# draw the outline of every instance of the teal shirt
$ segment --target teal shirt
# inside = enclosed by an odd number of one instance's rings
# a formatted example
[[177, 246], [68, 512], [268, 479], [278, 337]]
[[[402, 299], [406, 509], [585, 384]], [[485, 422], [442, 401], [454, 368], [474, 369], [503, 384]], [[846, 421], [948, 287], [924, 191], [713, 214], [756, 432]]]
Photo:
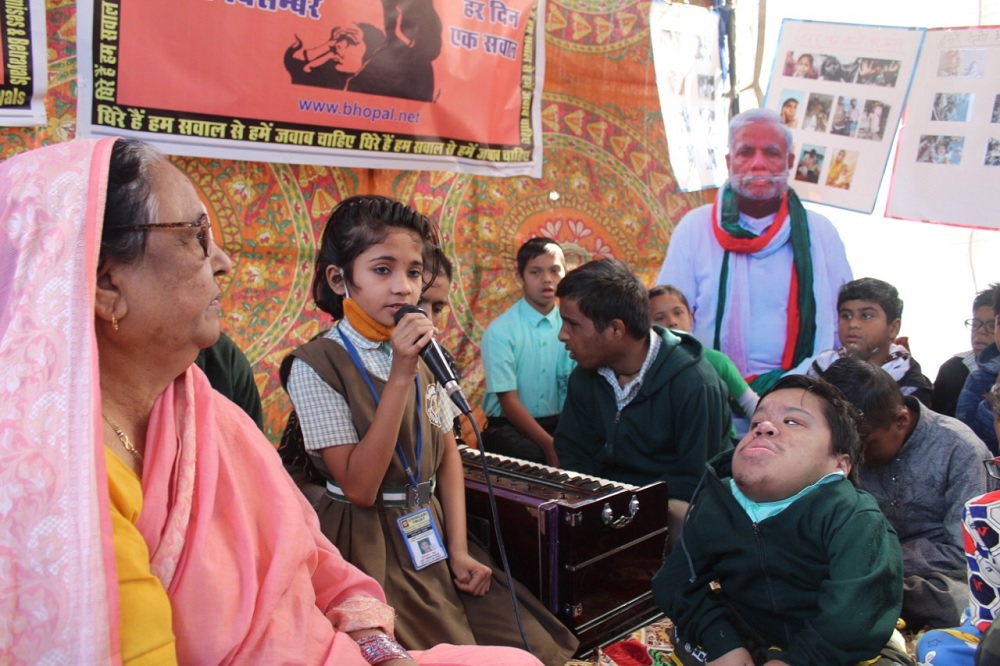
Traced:
[[481, 356], [486, 377], [485, 414], [495, 417], [504, 416], [496, 394], [516, 390], [520, 401], [533, 417], [538, 418], [560, 414], [565, 401], [569, 375], [576, 365], [558, 337], [562, 322], [558, 307], [553, 308], [547, 315], [542, 315], [522, 298], [509, 309], [496, 318], [487, 328], [481, 341]]

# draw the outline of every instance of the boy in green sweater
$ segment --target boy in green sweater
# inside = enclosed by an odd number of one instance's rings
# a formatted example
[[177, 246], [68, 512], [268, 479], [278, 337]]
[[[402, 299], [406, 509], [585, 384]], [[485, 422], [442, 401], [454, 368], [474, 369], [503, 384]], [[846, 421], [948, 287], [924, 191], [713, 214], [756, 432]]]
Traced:
[[[686, 298], [676, 286], [660, 284], [649, 289], [650, 309], [653, 322], [667, 328], [691, 333], [693, 329], [693, 314]], [[742, 417], [749, 417], [756, 408], [759, 397], [740, 374], [738, 369], [729, 357], [717, 350], [705, 346], [703, 351], [705, 358], [713, 367], [727, 386], [734, 414], [734, 428], [737, 428], [737, 418]], [[743, 434], [747, 430], [743, 420], [738, 433]]]
[[682, 528], [679, 542], [651, 584], [656, 602], [676, 626], [675, 663], [706, 663], [716, 666], [804, 666], [912, 663], [899, 646], [889, 646], [902, 604], [902, 554], [897, 538], [872, 497], [854, 486], [863, 448], [857, 429], [855, 411], [832, 386], [821, 380], [799, 375], [784, 377], [762, 397], [752, 418], [750, 430], [735, 449], [710, 460]]

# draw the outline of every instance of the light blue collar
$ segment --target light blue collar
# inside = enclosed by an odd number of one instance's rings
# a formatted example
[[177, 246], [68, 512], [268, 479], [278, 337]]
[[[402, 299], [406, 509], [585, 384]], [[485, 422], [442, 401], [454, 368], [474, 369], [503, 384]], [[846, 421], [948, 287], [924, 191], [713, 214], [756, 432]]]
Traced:
[[826, 475], [813, 484], [804, 488], [793, 496], [784, 499], [771, 502], [758, 503], [745, 496], [737, 486], [734, 479], [729, 479], [731, 491], [734, 497], [754, 523], [758, 523], [782, 512], [796, 501], [821, 485], [834, 482], [846, 477], [842, 471], [835, 471]]

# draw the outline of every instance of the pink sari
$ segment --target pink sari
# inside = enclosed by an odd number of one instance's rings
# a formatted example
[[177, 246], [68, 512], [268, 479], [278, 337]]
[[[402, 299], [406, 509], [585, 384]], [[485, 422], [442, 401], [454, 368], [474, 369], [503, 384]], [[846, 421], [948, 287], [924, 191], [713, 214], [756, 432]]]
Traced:
[[[95, 276], [112, 139], [61, 144], [21, 155], [0, 164], [0, 446], [0, 655], [5, 663], [121, 663], [117, 584], [101, 426], [97, 347], [93, 328]], [[152, 572], [161, 580], [171, 601], [179, 663], [274, 663], [366, 665], [350, 631], [378, 627], [391, 633], [393, 612], [376, 582], [348, 563], [320, 532], [315, 514], [283, 469], [276, 451], [240, 409], [212, 389], [203, 373], [193, 366], [166, 388], [154, 406], [148, 433], [142, 485], [144, 509], [137, 524], [150, 549]], [[421, 664], [535, 665], [541, 663], [518, 649], [445, 646], [411, 654]]]

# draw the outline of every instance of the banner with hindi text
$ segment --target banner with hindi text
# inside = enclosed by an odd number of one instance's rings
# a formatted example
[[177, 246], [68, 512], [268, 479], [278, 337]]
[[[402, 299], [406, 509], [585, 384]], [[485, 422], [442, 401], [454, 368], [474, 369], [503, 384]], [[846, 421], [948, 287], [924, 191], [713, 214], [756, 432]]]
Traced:
[[4, 0], [0, 5], [0, 125], [11, 126], [24, 126], [45, 125], [46, 115], [43, 99], [47, 88], [46, 27], [45, 0]]
[[545, 0], [180, 0], [124, 3], [120, 0], [81, 0], [78, 4], [80, 135], [126, 135], [149, 141], [170, 154], [367, 168], [446, 170], [495, 176], [541, 175], [540, 101], [544, 69], [544, 40], [538, 38]]

